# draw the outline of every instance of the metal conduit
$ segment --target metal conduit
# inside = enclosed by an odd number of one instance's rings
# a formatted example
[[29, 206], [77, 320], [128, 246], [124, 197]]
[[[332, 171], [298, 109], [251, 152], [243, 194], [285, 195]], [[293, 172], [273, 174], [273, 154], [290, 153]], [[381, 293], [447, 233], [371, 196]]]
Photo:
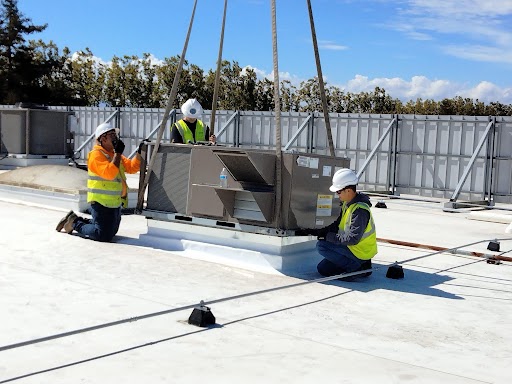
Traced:
[[[197, 307], [197, 303], [184, 306], [138, 316], [92, 326], [70, 331], [48, 336], [11, 344], [0, 346], [0, 352], [21, 347], [74, 335], [132, 322], [149, 318], [177, 312]], [[325, 282], [337, 279], [350, 277], [379, 270], [397, 264], [396, 262], [389, 265], [349, 273], [345, 273], [333, 276], [320, 278], [282, 286], [226, 297], [205, 302], [201, 301], [200, 305], [209, 305], [238, 299], [277, 291], [315, 283]], [[443, 249], [435, 252], [401, 261], [400, 264], [406, 263], [442, 253], [451, 252], [473, 245], [491, 241], [503, 241], [512, 240], [512, 238], [503, 238], [499, 239], [487, 239], [478, 241], [447, 249]], [[512, 261], [512, 258], [500, 258], [499, 260]], [[491, 258], [496, 259], [502, 256], [494, 256]], [[472, 256], [478, 256], [477, 254]]]

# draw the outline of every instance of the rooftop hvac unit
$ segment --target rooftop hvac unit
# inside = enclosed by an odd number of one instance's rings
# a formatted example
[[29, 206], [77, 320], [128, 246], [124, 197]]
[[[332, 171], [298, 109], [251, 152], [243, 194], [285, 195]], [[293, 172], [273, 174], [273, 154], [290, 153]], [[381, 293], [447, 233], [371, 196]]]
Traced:
[[12, 108], [8, 109], [0, 109], [0, 131], [1, 143], [0, 152], [12, 155], [59, 155], [65, 157], [69, 157], [73, 155], [74, 144], [72, 128], [76, 120], [73, 112], [52, 110], [21, 108]]
[[[294, 153], [282, 153], [281, 181], [282, 195], [279, 219], [275, 217], [276, 191], [276, 155], [274, 151], [222, 147], [218, 146], [197, 146], [174, 144], [160, 144], [155, 164], [149, 179], [146, 210], [153, 211], [145, 215], [155, 218], [170, 218], [169, 213], [179, 214], [181, 218], [199, 218], [212, 219], [224, 225], [232, 223], [263, 227], [286, 229], [322, 227], [334, 221], [339, 213], [339, 198], [329, 191], [334, 173], [337, 169], [351, 165], [349, 159], [314, 154]], [[229, 172], [227, 188], [220, 185], [219, 175], [224, 167]], [[141, 178], [146, 177], [141, 171]]]

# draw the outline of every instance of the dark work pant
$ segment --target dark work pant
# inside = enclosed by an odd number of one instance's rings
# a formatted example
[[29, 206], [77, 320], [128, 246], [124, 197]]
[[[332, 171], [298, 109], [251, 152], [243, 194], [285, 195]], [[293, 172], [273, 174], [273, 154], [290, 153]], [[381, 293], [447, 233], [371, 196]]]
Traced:
[[74, 230], [83, 236], [97, 241], [108, 242], [112, 240], [112, 239], [118, 231], [121, 220], [121, 207], [115, 208], [108, 208], [98, 203], [94, 202], [91, 205], [91, 210], [92, 220], [78, 218], [73, 225]]
[[324, 240], [319, 240], [316, 245], [316, 250], [325, 258], [318, 264], [317, 268], [318, 272], [324, 276], [333, 276], [338, 274], [354, 272], [360, 268], [365, 261], [358, 258], [351, 252], [347, 246], [340, 244], [334, 244]]

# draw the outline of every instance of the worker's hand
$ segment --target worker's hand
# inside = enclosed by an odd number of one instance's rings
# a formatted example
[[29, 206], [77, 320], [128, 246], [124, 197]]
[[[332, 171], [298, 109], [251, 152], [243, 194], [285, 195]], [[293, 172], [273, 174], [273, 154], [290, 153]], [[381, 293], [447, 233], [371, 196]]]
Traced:
[[211, 144], [215, 144], [216, 142], [216, 137], [213, 133], [211, 136], [210, 134], [209, 141]]
[[125, 148], [125, 146], [124, 142], [120, 139], [116, 142], [114, 149], [115, 153], [122, 154]]
[[145, 143], [149, 143], [151, 141], [147, 139], [144, 139], [139, 145], [137, 151], [138, 154], [140, 155], [142, 151], [142, 148]]
[[339, 241], [339, 239], [337, 234], [338, 233], [330, 232], [326, 234], [325, 239], [327, 241], [333, 243], [338, 243]]
[[306, 235], [318, 236], [318, 232], [320, 232], [316, 229], [301, 228], [295, 231], [295, 233], [296, 236], [308, 236]]

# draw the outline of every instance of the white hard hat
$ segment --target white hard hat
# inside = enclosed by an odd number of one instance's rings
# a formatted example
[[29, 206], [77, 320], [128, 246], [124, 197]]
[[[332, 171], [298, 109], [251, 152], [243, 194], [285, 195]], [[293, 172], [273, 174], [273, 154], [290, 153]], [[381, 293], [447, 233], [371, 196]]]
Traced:
[[97, 139], [102, 135], [107, 132], [112, 131], [110, 130], [115, 130], [118, 135], [119, 133], [119, 128], [115, 128], [109, 123], [103, 123], [99, 125], [98, 125], [95, 131], [95, 138]]
[[331, 192], [335, 192], [343, 189], [348, 186], [353, 185], [358, 185], [358, 178], [355, 172], [347, 168], [342, 168], [334, 173], [332, 181], [333, 185], [329, 188]]
[[181, 107], [181, 111], [184, 117], [195, 118], [197, 119], [201, 117], [203, 110], [199, 102], [195, 98], [193, 99], [188, 99]]

